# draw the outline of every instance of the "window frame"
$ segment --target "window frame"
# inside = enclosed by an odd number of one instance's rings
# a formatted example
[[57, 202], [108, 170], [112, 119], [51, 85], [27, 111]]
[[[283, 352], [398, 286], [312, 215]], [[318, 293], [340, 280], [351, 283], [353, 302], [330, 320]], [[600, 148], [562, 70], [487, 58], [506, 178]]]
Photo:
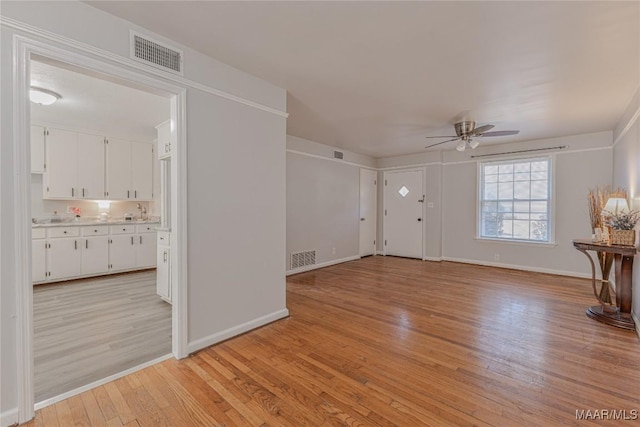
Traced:
[[[555, 213], [555, 174], [556, 155], [543, 155], [541, 156], [525, 156], [505, 158], [498, 160], [477, 161], [477, 182], [476, 205], [476, 234], [475, 239], [479, 240], [512, 244], [530, 245], [538, 247], [545, 246], [556, 246], [555, 233], [555, 222], [556, 218]], [[484, 167], [488, 165], [497, 165], [512, 164], [520, 162], [532, 162], [538, 160], [543, 160], [548, 161], [548, 176], [547, 201], [548, 205], [547, 212], [548, 240], [540, 240], [498, 237], [498, 236], [482, 236], [482, 216], [484, 173]], [[513, 202], [517, 199], [511, 199]]]

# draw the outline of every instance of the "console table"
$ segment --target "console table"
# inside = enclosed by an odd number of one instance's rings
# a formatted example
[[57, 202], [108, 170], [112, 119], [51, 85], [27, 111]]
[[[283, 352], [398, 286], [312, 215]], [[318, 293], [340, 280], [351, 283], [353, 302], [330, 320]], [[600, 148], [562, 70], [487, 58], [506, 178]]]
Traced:
[[[635, 330], [634, 323], [631, 317], [632, 293], [632, 272], [633, 260], [637, 250], [635, 246], [608, 245], [610, 244], [592, 242], [589, 240], [574, 240], [573, 245], [577, 250], [585, 254], [590, 261], [592, 273], [592, 284], [594, 295], [600, 304], [589, 307], [586, 312], [587, 316], [604, 323], [621, 328]], [[612, 253], [614, 256], [614, 274], [616, 286], [616, 306], [611, 305], [601, 299], [596, 286], [596, 271], [594, 262], [592, 256], [586, 251], [590, 251]]]

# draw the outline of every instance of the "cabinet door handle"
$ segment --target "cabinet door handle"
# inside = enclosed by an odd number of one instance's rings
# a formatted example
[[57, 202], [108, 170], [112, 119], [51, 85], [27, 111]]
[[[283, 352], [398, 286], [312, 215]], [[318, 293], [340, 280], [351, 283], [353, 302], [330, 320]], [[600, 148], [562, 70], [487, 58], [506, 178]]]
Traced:
[[167, 261], [167, 253], [165, 250], [164, 253], [163, 262], [166, 263]]
[[72, 197], [74, 197], [74, 188], [72, 188]]
[[85, 197], [85, 190], [83, 187], [82, 192], [82, 197]]
[[85, 248], [88, 249], [88, 239], [86, 239], [85, 242]]
[[140, 234], [139, 239], [139, 243], [142, 244], [142, 237]]
[[138, 199], [137, 198], [137, 190], [134, 190], [134, 198]]
[[127, 190], [127, 198], [130, 198], [130, 190]]
[[78, 249], [77, 240], [74, 240], [74, 247], [76, 251]]
[[131, 236], [131, 244], [134, 245], [134, 238], [135, 237]]

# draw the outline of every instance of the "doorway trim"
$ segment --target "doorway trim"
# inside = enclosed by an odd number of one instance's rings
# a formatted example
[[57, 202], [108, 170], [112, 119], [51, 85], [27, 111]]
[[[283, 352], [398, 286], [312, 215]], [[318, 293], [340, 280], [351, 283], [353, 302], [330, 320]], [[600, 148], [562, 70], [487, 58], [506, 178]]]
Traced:
[[60, 47], [17, 34], [13, 38], [13, 115], [13, 162], [15, 170], [14, 191], [15, 239], [14, 246], [16, 257], [15, 265], [16, 297], [16, 336], [18, 420], [20, 424], [26, 422], [34, 417], [33, 294], [31, 271], [31, 220], [24, 215], [31, 210], [30, 161], [30, 107], [29, 100], [31, 55], [38, 55], [144, 86], [170, 94], [171, 119], [176, 121], [176, 148], [172, 156], [172, 216], [171, 220], [172, 238], [172, 277], [174, 294], [172, 309], [172, 354], [177, 359], [187, 357], [188, 324], [187, 311], [187, 189], [186, 88], [172, 84], [164, 79], [118, 61], [111, 60], [110, 55], [95, 50], [90, 54], [73, 46]]
[[[418, 171], [422, 172], [422, 183], [423, 191], [425, 191], [426, 186], [425, 182], [426, 176], [426, 167], [411, 167], [407, 168], [395, 168], [392, 170], [383, 170], [383, 183], [381, 183], [383, 204], [382, 209], [383, 222], [382, 225], [382, 255], [387, 256], [386, 242], [387, 238], [387, 218], [386, 211], [387, 207], [386, 192], [386, 183], [388, 174], [402, 172], [411, 172]], [[421, 242], [422, 254], [419, 260], [424, 260], [425, 252], [425, 234], [426, 214], [424, 201], [427, 197], [423, 194], [422, 212], [421, 237]]]

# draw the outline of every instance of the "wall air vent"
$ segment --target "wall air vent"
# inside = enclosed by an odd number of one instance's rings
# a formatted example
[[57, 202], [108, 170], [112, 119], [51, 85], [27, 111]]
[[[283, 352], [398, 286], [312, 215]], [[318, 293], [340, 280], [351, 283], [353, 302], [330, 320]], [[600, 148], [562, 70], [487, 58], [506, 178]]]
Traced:
[[310, 265], [316, 264], [316, 253], [315, 249], [310, 251], [305, 251], [301, 252], [291, 253], [290, 257], [290, 261], [291, 269], [292, 270]]
[[160, 43], [138, 33], [131, 31], [130, 35], [131, 41], [131, 58], [156, 68], [171, 72], [175, 74], [183, 75], [183, 51], [170, 47]]
[[343, 159], [344, 155], [343, 152], [338, 151], [334, 151], [334, 158], [339, 159]]

